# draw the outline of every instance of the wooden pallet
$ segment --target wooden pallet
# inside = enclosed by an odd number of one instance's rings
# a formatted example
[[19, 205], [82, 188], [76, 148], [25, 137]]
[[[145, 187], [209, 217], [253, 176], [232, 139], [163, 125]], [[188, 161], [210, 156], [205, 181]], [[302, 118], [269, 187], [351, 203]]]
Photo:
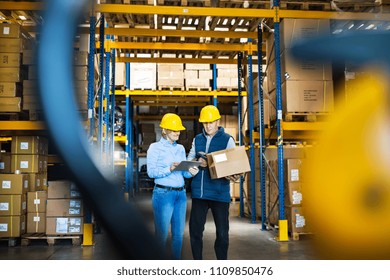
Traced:
[[329, 113], [325, 113], [307, 112], [289, 112], [284, 115], [284, 121], [289, 122], [309, 122], [326, 121], [327, 119], [330, 115]]
[[158, 89], [160, 91], [166, 90], [175, 91], [184, 91], [185, 89], [185, 87], [180, 87], [164, 86], [159, 86]]
[[299, 240], [301, 235], [312, 235], [312, 233], [306, 232], [291, 232], [290, 234], [292, 239], [296, 241]]
[[56, 241], [61, 240], [71, 240], [73, 246], [77, 246], [81, 245], [82, 241], [82, 235], [63, 235], [47, 236], [46, 234], [42, 233], [28, 233], [30, 234], [26, 234], [22, 235], [21, 240], [21, 246], [28, 246], [34, 240], [46, 240], [47, 244], [50, 246], [56, 245]]
[[0, 238], [0, 241], [3, 241], [8, 242], [8, 247], [15, 247], [19, 242], [19, 238], [17, 237], [3, 237], [5, 238]]
[[210, 91], [213, 89], [210, 87], [186, 87], [186, 90], [189, 91]]

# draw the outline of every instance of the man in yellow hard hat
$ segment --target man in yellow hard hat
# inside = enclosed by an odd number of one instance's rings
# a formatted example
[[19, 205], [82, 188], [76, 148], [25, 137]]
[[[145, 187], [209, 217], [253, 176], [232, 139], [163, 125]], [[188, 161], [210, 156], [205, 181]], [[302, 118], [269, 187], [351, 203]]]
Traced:
[[192, 179], [191, 186], [192, 205], [191, 209], [189, 225], [191, 247], [192, 253], [194, 259], [203, 259], [202, 250], [203, 252], [203, 233], [207, 215], [209, 209], [211, 209], [216, 229], [216, 239], [214, 244], [214, 248], [217, 259], [227, 259], [229, 242], [229, 208], [231, 199], [230, 194], [230, 183], [229, 178], [211, 179], [206, 160], [201, 155], [208, 153], [235, 147], [235, 143], [233, 137], [225, 132], [223, 127], [219, 126], [221, 116], [217, 107], [210, 105], [203, 107], [200, 113], [199, 122], [203, 124], [203, 130], [201, 134], [196, 135], [192, 143], [192, 146], [187, 158], [189, 160], [196, 158], [201, 161], [200, 172]]
[[198, 173], [199, 169], [196, 167], [192, 167], [187, 171], [178, 171], [174, 170], [181, 161], [186, 160], [186, 154], [184, 146], [177, 143], [181, 131], [185, 129], [179, 116], [172, 113], [166, 113], [159, 124], [162, 129], [162, 136], [159, 141], [151, 144], [147, 152], [147, 172], [149, 177], [154, 179], [155, 185], [152, 196], [152, 202], [154, 217], [155, 231], [158, 238], [164, 247], [168, 237], [169, 227], [171, 227], [171, 232], [172, 240], [171, 244], [172, 248], [172, 257], [175, 259], [181, 259], [182, 243], [184, 234], [186, 213], [187, 201], [184, 178], [190, 178]]

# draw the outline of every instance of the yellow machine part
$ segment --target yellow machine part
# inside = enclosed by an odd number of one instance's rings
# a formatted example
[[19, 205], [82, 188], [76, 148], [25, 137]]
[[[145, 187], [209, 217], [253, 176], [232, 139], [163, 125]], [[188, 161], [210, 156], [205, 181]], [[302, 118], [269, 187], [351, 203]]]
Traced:
[[315, 248], [322, 259], [389, 259], [390, 255], [390, 119], [389, 85], [381, 73], [376, 74], [364, 75], [352, 82], [348, 81], [348, 86], [354, 90], [348, 93], [346, 105], [336, 111], [312, 156], [308, 159], [305, 172], [307, 177], [303, 194], [307, 211], [308, 221], [312, 226], [315, 236]]

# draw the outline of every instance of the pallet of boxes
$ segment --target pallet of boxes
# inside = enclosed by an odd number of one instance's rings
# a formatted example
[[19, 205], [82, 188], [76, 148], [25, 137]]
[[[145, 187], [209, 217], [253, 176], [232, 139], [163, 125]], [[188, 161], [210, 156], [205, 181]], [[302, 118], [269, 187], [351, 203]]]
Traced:
[[[29, 219], [37, 221], [40, 217], [28, 216], [28, 198], [30, 192], [41, 191], [45, 192], [47, 185], [47, 139], [39, 136], [13, 136], [11, 144], [11, 150], [1, 154], [1, 161], [0, 178], [1, 182], [0, 197], [0, 237], [9, 239], [9, 245], [15, 245], [18, 239], [27, 232], [28, 228]], [[46, 203], [43, 200], [42, 204]]]
[[0, 111], [1, 115], [8, 115], [9, 119], [21, 119], [20, 113], [23, 112], [22, 107], [22, 87], [23, 81], [27, 76], [27, 69], [22, 63], [22, 53], [26, 51], [34, 48], [34, 41], [23, 29], [19, 24], [3, 22], [5, 23], [0, 23]]
[[[286, 219], [288, 223], [288, 230], [293, 240], [299, 240], [300, 235], [307, 234], [312, 234], [311, 224], [307, 216], [304, 201], [304, 188], [313, 187], [304, 180], [304, 165], [310, 155], [311, 146], [295, 145], [286, 145], [283, 147], [284, 153], [284, 159], [283, 161], [285, 174], [284, 179], [284, 202], [285, 206], [284, 210]], [[266, 171], [266, 211], [267, 221], [270, 227], [276, 227], [280, 218], [279, 207], [279, 190], [277, 181], [278, 173], [277, 146], [266, 148], [265, 156], [269, 162], [269, 167]]]
[[[327, 118], [329, 114], [333, 112], [334, 108], [334, 94], [332, 70], [332, 62], [319, 62], [314, 60], [304, 59], [298, 60], [293, 57], [291, 53], [291, 47], [297, 42], [314, 38], [318, 36], [330, 34], [330, 21], [326, 19], [288, 19], [286, 18], [281, 21], [280, 28], [280, 62], [283, 117], [285, 121], [321, 121]], [[269, 95], [269, 99], [275, 102], [276, 98], [276, 69], [274, 45], [274, 36], [272, 32], [266, 41], [267, 70], [266, 74], [267, 78], [267, 91]]]
[[46, 218], [46, 229], [47, 241], [49, 245], [54, 245], [57, 240], [64, 239], [70, 239], [73, 245], [81, 245], [84, 225], [84, 204], [79, 189], [72, 181], [66, 180], [58, 180], [54, 181], [49, 181], [47, 195]]

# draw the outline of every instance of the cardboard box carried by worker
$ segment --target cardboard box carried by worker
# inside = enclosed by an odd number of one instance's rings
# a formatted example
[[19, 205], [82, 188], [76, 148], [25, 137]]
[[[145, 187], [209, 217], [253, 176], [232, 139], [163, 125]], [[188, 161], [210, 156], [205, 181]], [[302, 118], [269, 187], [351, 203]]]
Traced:
[[238, 146], [236, 147], [207, 154], [207, 159], [211, 178], [214, 179], [222, 178], [228, 176], [239, 174], [252, 171], [251, 170], [247, 154], [244, 146]]

